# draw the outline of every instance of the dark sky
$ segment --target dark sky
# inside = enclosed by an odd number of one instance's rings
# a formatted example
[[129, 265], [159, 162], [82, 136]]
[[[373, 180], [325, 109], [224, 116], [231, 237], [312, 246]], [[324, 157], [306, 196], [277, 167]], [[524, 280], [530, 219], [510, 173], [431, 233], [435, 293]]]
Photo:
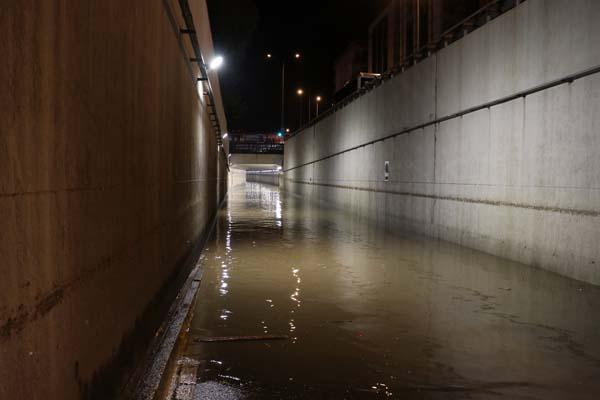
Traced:
[[[293, 129], [298, 126], [300, 101], [294, 91], [301, 86], [313, 98], [318, 94], [324, 96], [324, 102], [330, 103], [333, 92], [333, 61], [351, 40], [366, 40], [369, 23], [385, 6], [390, 0], [323, 0], [319, 1], [283, 0], [207, 0], [216, 51], [225, 57], [225, 64], [219, 74], [230, 130], [257, 131], [276, 131], [280, 124], [281, 82], [281, 65], [277, 57], [286, 56], [291, 60], [286, 67], [286, 127]], [[297, 51], [303, 55], [299, 63], [293, 61], [293, 54]], [[304, 98], [303, 108], [304, 120], [307, 114], [307, 104]], [[270, 61], [265, 58], [268, 51], [275, 57]], [[322, 103], [321, 110], [327, 106]]]

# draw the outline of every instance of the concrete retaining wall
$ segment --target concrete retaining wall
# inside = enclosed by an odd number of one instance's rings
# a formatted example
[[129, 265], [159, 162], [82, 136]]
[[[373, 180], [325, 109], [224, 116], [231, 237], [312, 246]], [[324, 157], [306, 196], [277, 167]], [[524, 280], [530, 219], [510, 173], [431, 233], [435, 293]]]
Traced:
[[[593, 0], [529, 0], [364, 95], [328, 117], [286, 141], [284, 167], [286, 189], [351, 210], [395, 229], [407, 229], [550, 270], [580, 280], [600, 284], [600, 81], [600, 74], [595, 73], [471, 112], [470, 109], [600, 65], [600, 24], [600, 2]], [[384, 180], [384, 161], [389, 161], [389, 181]], [[405, 133], [380, 140], [399, 131]]]
[[229, 173], [228, 180], [229, 189], [233, 188], [234, 186], [245, 185], [246, 181], [246, 171], [241, 169], [231, 168]]
[[255, 182], [268, 184], [278, 186], [280, 185], [280, 180], [282, 177], [282, 173], [254, 173], [249, 170], [246, 174], [246, 182]]
[[[226, 175], [203, 101], [199, 96], [177, 27], [184, 25], [177, 12], [171, 22], [165, 2], [139, 0], [69, 1], [25, 0], [0, 3], [0, 254], [2, 276], [0, 280], [0, 399], [43, 399], [116, 398], [122, 380], [148, 344], [179, 277], [186, 274], [185, 260], [207, 228], [226, 189]], [[210, 45], [210, 29], [203, 0], [191, 1], [202, 43]]]

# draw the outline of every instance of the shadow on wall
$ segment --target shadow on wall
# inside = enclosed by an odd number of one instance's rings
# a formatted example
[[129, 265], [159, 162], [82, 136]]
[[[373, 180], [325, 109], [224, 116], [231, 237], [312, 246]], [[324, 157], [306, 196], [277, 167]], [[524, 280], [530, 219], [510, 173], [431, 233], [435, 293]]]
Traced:
[[[67, 1], [62, 8], [48, 1], [32, 0], [27, 8], [15, 1], [4, 5], [0, 18], [0, 32], [3, 38], [0, 79], [7, 81], [4, 106], [11, 118], [0, 118], [0, 257], [3, 261], [3, 277], [0, 281], [0, 399], [47, 399], [116, 398], [121, 384], [151, 340], [188, 267], [187, 257], [196, 253], [196, 244], [204, 235], [226, 189], [225, 163], [218, 155], [215, 135], [201, 103], [178, 30], [181, 21], [170, 21], [165, 6], [176, 6], [177, 2], [115, 1], [87, 2]], [[207, 16], [198, 15], [195, 21], [208, 25]]]

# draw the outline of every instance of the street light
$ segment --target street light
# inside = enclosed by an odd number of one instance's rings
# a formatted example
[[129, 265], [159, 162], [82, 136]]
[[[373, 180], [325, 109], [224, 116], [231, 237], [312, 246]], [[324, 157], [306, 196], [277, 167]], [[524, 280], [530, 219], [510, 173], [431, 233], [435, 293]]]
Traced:
[[304, 91], [302, 88], [298, 88], [296, 92], [298, 96], [299, 100], [299, 126], [302, 126], [302, 97], [304, 93]]
[[[286, 59], [285, 57], [281, 59], [282, 70], [281, 68], [281, 124], [280, 129], [284, 129], [285, 107], [285, 65]], [[296, 52], [294, 55], [294, 59], [298, 60], [302, 57], [300, 53]], [[266, 56], [267, 59], [273, 59], [273, 53], [267, 53]]]
[[316, 116], [320, 115], [319, 114], [319, 103], [321, 102], [322, 98], [322, 97], [318, 95], [318, 97], [317, 95], [315, 99], [316, 101]]

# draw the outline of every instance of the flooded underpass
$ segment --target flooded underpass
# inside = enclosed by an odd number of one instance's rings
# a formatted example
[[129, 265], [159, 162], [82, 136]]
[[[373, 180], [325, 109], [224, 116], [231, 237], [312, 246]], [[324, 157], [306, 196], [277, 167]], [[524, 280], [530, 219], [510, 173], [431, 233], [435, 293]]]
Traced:
[[202, 257], [203, 274], [184, 348], [178, 356], [178, 399], [186, 392], [196, 399], [474, 399], [500, 398], [515, 399], [596, 399], [600, 394], [600, 324], [596, 312], [600, 307], [600, 288], [459, 246], [414, 235], [392, 234], [339, 210], [315, 206], [298, 197], [282, 193], [274, 186], [249, 183], [232, 188]]

